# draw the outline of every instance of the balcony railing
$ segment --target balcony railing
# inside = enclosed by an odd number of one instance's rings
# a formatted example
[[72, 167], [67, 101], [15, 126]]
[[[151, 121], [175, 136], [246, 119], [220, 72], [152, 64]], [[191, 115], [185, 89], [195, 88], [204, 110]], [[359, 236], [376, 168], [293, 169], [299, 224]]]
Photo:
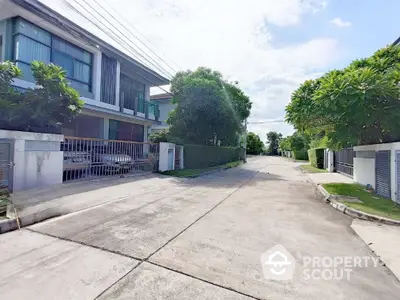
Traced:
[[120, 95], [120, 111], [123, 112], [133, 113], [133, 115], [138, 115], [138, 113], [144, 113], [146, 118], [158, 121], [159, 119], [160, 113], [158, 104], [154, 103], [151, 103], [147, 101], [139, 101], [136, 99], [125, 99], [124, 95], [122, 92]]

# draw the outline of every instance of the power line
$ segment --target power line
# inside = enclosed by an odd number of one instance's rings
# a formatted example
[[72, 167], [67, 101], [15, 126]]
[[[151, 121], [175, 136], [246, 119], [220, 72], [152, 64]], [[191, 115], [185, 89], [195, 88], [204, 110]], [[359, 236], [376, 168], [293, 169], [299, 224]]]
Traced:
[[[93, 21], [88, 19], [85, 15], [78, 10], [72, 5], [66, 1], [64, 0], [64, 2], [60, 2], [67, 4], [69, 8], [71, 8], [80, 15], [86, 19], [104, 33], [108, 35], [107, 33], [94, 22]], [[140, 77], [153, 84], [154, 86], [159, 88], [168, 94], [172, 96], [173, 96], [173, 94], [166, 90], [160, 85], [155, 83], [154, 82], [143, 75], [136, 71], [132, 70], [135, 74], [139, 75]], [[86, 40], [91, 44], [86, 43], [84, 44], [91, 46], [97, 46], [96, 44], [92, 44], [94, 43], [84, 35], [80, 34], [80, 38], [82, 38]], [[76, 37], [76, 34], [72, 34], [69, 30], [66, 31], [70, 33], [70, 34]], [[115, 38], [111, 37], [115, 42], [119, 43]], [[125, 50], [129, 51], [129, 50], [124, 47]], [[63, 28], [67, 29], [64, 25]]]
[[[93, 0], [96, 4], [100, 6], [106, 13], [116, 21], [125, 29], [132, 35], [145, 47], [150, 51], [158, 58], [174, 71], [176, 74], [176, 70], [170, 65], [154, 51], [148, 46], [128, 28], [121, 22], [116, 18], [103, 6], [96, 0]], [[107, 3], [108, 7], [109, 7], [122, 19], [126, 22], [139, 34], [141, 33], [115, 9], [109, 4], [108, 5], [107, 1], [103, 0], [103, 2]], [[141, 37], [146, 40], [149, 44], [155, 47], [145, 36]], [[178, 69], [182, 69], [181, 67], [171, 60], [171, 62], [175, 64]], [[161, 53], [168, 59], [168, 58], [163, 52], [159, 51]]]
[[[83, 5], [76, 0], [72, 0], [77, 4], [89, 14], [97, 21], [109, 31], [114, 35], [114, 38], [108, 33], [104, 31], [101, 27], [94, 23], [90, 20], [81, 12], [74, 7], [67, 1], [66, 2], [76, 11], [87, 19], [98, 28], [105, 33], [111, 38], [118, 43], [127, 45], [131, 50], [130, 49], [131, 54], [135, 55], [135, 54], [131, 52], [134, 52], [152, 65], [157, 69], [166, 72], [170, 77], [174, 76], [157, 64], [152, 63], [130, 45], [122, 39], [118, 37], [112, 29], [100, 20], [90, 11]], [[98, 11], [89, 4], [88, 4], [86, 0], [83, 0], [86, 4], [87, 5], [95, 11], [98, 15], [104, 19], [105, 19]], [[106, 22], [108, 23], [121, 34], [124, 35], [129, 41], [129, 38], [124, 34], [121, 31], [108, 21]], [[124, 48], [129, 51], [125, 46]], [[115, 39], [116, 36], [118, 40]]]
[[[83, 0], [84, 2], [100, 16], [109, 24], [114, 28], [127, 39], [131, 42], [133, 46], [136, 46], [128, 36], [113, 24], [98, 11], [85, 0]], [[144, 59], [144, 55], [149, 59], [154, 63], [154, 66], [158, 66], [160, 70], [166, 72], [169, 76], [173, 77], [173, 74], [172, 74], [165, 68], [158, 63], [149, 55], [139, 47], [137, 47], [141, 52], [143, 55], [141, 55]], [[92, 0], [97, 4], [110, 16], [115, 20], [123, 27], [126, 29], [126, 27], [120, 22], [111, 14], [106, 10], [95, 0]], [[165, 61], [160, 58], [160, 59], [164, 64], [168, 65]], [[174, 69], [169, 66], [175, 74], [176, 72]], [[137, 39], [137, 37], [133, 35], [136, 39]], [[150, 51], [152, 51], [151, 48]]]

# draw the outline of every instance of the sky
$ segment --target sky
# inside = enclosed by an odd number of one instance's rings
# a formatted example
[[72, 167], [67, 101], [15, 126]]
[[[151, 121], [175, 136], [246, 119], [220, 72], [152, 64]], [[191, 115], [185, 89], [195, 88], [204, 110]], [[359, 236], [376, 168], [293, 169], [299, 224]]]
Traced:
[[[369, 56], [375, 51], [395, 41], [400, 35], [400, 19], [398, 15], [400, 8], [400, 1], [396, 0], [221, 0], [84, 0], [88, 3], [78, 0], [83, 6], [95, 8], [100, 12], [94, 17], [86, 13], [83, 9], [79, 8], [88, 18], [97, 22], [103, 17], [129, 36], [130, 50], [131, 54], [148, 65], [156, 67], [164, 74], [205, 66], [222, 72], [226, 79], [238, 81], [240, 86], [252, 100], [253, 106], [249, 122], [249, 130], [258, 133], [264, 142], [267, 132], [272, 130], [280, 132], [285, 136], [294, 132], [292, 126], [281, 122], [258, 124], [250, 124], [253, 122], [282, 120], [292, 92], [305, 80], [315, 78], [332, 69], [344, 67], [354, 59]], [[64, 12], [62, 3], [64, 0], [40, 0], [44, 3]], [[98, 30], [81, 18], [78, 23], [94, 30]], [[119, 21], [113, 20], [97, 5], [100, 4]], [[66, 0], [66, 1], [78, 8], [77, 0]], [[145, 48], [143, 42], [158, 55]], [[136, 54], [144, 51], [145, 55]], [[132, 49], [139, 50], [133, 54]], [[105, 33], [97, 32], [100, 36]]]

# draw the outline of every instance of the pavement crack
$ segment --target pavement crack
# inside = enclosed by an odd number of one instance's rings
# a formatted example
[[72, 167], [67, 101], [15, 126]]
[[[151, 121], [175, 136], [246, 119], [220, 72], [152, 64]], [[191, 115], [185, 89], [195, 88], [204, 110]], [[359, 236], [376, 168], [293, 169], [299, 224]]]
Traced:
[[234, 289], [233, 288], [221, 285], [208, 280], [197, 277], [188, 273], [170, 268], [154, 262], [150, 261], [145, 262], [161, 268], [180, 274], [203, 282], [229, 291], [251, 298], [251, 299], [262, 300], [262, 298], [258, 298], [249, 294], [244, 293]]
[[113, 254], [123, 256], [127, 258], [134, 259], [138, 261], [143, 261], [143, 258], [139, 258], [134, 256], [128, 255], [118, 251], [110, 250], [106, 248], [98, 246], [91, 245], [86, 243], [74, 240], [71, 239], [50, 234], [41, 232], [34, 229], [29, 228], [25, 228], [22, 230], [25, 230], [50, 237], [64, 241], [73, 243], [88, 247], [99, 250], [107, 252]]

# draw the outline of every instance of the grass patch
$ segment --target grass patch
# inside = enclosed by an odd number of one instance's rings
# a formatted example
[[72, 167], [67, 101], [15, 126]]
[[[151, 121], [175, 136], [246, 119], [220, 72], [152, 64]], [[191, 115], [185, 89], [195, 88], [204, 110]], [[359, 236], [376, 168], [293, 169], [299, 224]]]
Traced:
[[9, 199], [4, 196], [0, 195], [0, 220], [5, 219], [6, 219], [7, 207], [8, 203], [9, 205]]
[[361, 211], [371, 214], [396, 220], [400, 220], [400, 205], [397, 204], [390, 199], [384, 198], [377, 195], [373, 193], [367, 192], [362, 185], [356, 184], [332, 183], [327, 184], [323, 184], [323, 187], [331, 194], [343, 195], [347, 196], [356, 197], [364, 203], [356, 203], [344, 201], [340, 201], [348, 206]]
[[178, 177], [189, 177], [199, 175], [203, 173], [222, 168], [231, 168], [239, 166], [242, 163], [239, 161], [234, 161], [236, 162], [232, 162], [222, 165], [204, 168], [194, 169], [190, 169], [174, 170], [162, 172], [161, 174], [166, 175]]
[[299, 166], [306, 172], [309, 173], [324, 173], [329, 172], [325, 169], [320, 169], [312, 166], [312, 165], [307, 164]]

